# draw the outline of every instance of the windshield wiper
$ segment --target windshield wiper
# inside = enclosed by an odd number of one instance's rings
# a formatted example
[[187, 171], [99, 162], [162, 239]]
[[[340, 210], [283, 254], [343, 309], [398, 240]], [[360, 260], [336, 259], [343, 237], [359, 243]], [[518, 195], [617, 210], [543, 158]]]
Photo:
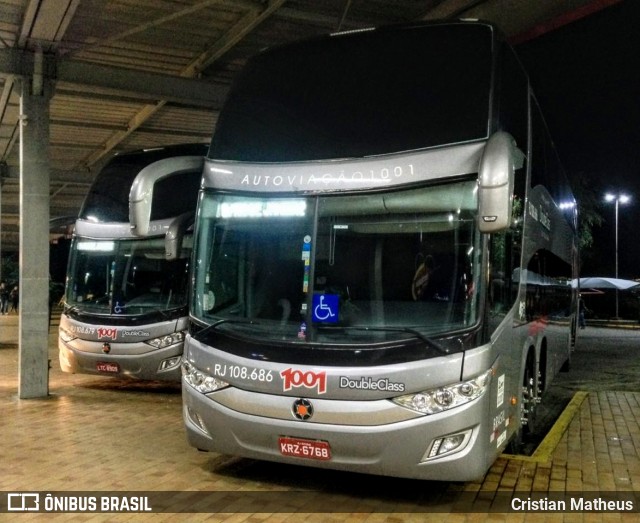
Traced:
[[82, 313], [82, 309], [77, 305], [72, 305], [74, 306], [66, 306], [63, 311], [65, 314], [69, 314], [78, 315]]
[[375, 332], [401, 332], [410, 334], [419, 339], [438, 352], [442, 354], [449, 354], [449, 351], [434, 340], [426, 336], [417, 330], [409, 327], [394, 327], [390, 326], [384, 327], [354, 326], [328, 326], [324, 325], [320, 326], [315, 326], [319, 330], [355, 330]]
[[258, 325], [259, 323], [249, 319], [221, 319], [204, 328], [198, 332], [194, 334], [194, 338], [198, 341], [202, 341], [201, 337], [214, 330], [220, 325], [227, 323], [237, 324], [241, 324]]

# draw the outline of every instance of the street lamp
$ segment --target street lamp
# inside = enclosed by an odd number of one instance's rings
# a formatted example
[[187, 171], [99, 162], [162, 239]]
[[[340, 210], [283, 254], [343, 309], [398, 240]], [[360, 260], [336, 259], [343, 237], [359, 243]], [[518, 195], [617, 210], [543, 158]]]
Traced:
[[[618, 279], [618, 222], [619, 204], [628, 204], [631, 198], [627, 195], [620, 193], [616, 194], [608, 193], [605, 196], [605, 202], [615, 202], [615, 278]], [[616, 318], [619, 318], [619, 307], [618, 290], [616, 287]]]

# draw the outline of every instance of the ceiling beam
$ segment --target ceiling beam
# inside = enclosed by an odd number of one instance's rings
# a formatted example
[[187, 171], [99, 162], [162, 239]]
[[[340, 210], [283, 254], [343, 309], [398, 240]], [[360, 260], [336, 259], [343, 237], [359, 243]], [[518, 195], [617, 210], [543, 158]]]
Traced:
[[72, 120], [64, 119], [50, 118], [50, 125], [55, 126], [89, 129], [96, 129], [113, 131], [120, 130], [124, 130], [126, 126], [119, 124], [111, 124], [87, 121], [83, 120]]
[[228, 31], [224, 34], [208, 49], [193, 61], [181, 74], [181, 76], [195, 76], [218, 59], [233, 47], [267, 18], [277, 11], [287, 0], [270, 0], [262, 10], [256, 9], [251, 9]]
[[30, 0], [25, 9], [23, 20], [17, 42], [17, 47], [22, 49], [27, 45], [37, 14], [40, 2], [40, 0]]
[[[141, 104], [154, 102], [160, 97], [157, 95], [134, 93], [108, 89], [95, 86], [81, 86], [80, 84], [56, 83], [54, 96], [79, 98], [77, 99], [97, 100], [104, 102], [110, 102], [132, 104]], [[191, 100], [186, 101], [174, 100], [170, 100], [171, 106], [194, 110], [216, 111], [216, 102], [203, 102], [199, 105]], [[221, 87], [222, 91], [227, 87]]]
[[[266, 6], [261, 9], [252, 9], [244, 16], [224, 35], [209, 48], [194, 59], [181, 71], [180, 76], [190, 78], [198, 75], [201, 70], [216, 60], [230, 49], [269, 16], [275, 12], [286, 0], [269, 0]], [[127, 130], [116, 132], [104, 142], [101, 148], [85, 158], [84, 165], [89, 167], [102, 158], [112, 150], [133, 132], [140, 127], [152, 116], [166, 104], [168, 100], [164, 99], [154, 104], [148, 104], [142, 107], [127, 123]]]
[[116, 89], [128, 92], [156, 96], [165, 102], [170, 101], [217, 109], [221, 107], [227, 93], [228, 87], [183, 76], [179, 77], [137, 70], [73, 61], [61, 60], [57, 65], [56, 80], [78, 84]]
[[[95, 177], [95, 173], [91, 170], [85, 170], [81, 169], [75, 170], [69, 170], [51, 169], [50, 174], [51, 183], [61, 183], [81, 185], [90, 185]], [[19, 166], [15, 165], [7, 165], [5, 178], [10, 179], [19, 179]]]
[[2, 91], [0, 95], [0, 122], [4, 121], [4, 115], [10, 99], [12, 93], [14, 82], [14, 75], [8, 75], [5, 79]]
[[[63, 201], [59, 201], [56, 203], [50, 203], [50, 216], [65, 216], [77, 213], [80, 207], [76, 202], [72, 202], [68, 203]], [[19, 213], [19, 206], [17, 202], [12, 202], [4, 203], [3, 201], [3, 209], [2, 214], [3, 218], [7, 214], [15, 214]]]
[[[116, 124], [109, 124], [79, 120], [60, 119], [50, 118], [50, 125], [68, 128], [91, 129], [95, 129], [113, 131], [123, 131], [127, 129], [124, 125]], [[211, 131], [183, 130], [141, 126], [137, 129], [141, 132], [145, 132], [157, 134], [166, 134], [178, 136], [200, 137], [205, 140], [210, 140], [211, 136]], [[59, 142], [52, 145], [59, 147], [69, 146], [70, 147], [79, 146], [86, 147], [87, 145]]]
[[166, 104], [166, 100], [161, 100], [154, 104], [147, 104], [136, 113], [127, 123], [124, 130], [116, 131], [97, 149], [96, 149], [83, 160], [83, 164], [86, 168], [90, 168], [94, 164], [114, 149], [126, 138], [140, 127], [145, 122]]
[[[57, 60], [50, 54], [45, 54], [45, 77], [51, 80], [80, 85], [113, 89], [135, 94], [151, 96], [167, 101], [172, 101], [211, 108], [220, 108], [227, 93], [228, 87], [196, 79], [184, 75], [180, 77], [131, 69], [70, 60]], [[15, 76], [28, 77], [33, 73], [34, 55], [32, 51], [9, 48], [0, 48], [0, 75], [10, 78]]]
[[226, 5], [237, 8], [242, 7], [250, 9], [256, 8], [256, 3], [251, 4], [245, 1], [240, 5], [238, 0], [205, 0], [198, 3], [182, 9], [131, 28], [125, 31], [100, 39], [94, 39], [82, 46], [67, 53], [67, 57], [87, 50], [95, 47], [107, 45], [133, 35], [197, 12], [213, 5], [220, 4]]

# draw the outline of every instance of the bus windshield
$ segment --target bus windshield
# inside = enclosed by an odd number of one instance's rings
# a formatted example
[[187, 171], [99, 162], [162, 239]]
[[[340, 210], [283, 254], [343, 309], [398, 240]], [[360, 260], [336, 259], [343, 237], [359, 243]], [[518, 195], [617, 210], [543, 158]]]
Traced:
[[475, 181], [466, 181], [436, 186], [382, 193], [334, 196], [269, 197], [223, 194], [212, 191], [205, 192], [200, 205], [192, 314], [205, 325], [217, 324], [215, 328], [251, 338], [289, 341], [295, 343], [362, 343], [441, 334], [469, 327], [476, 322], [480, 255], [480, 244], [475, 222]]
[[71, 246], [68, 279], [66, 290], [66, 304], [75, 311], [105, 315], [138, 315], [184, 307], [187, 303], [186, 293], [188, 277], [188, 265], [193, 236], [188, 235], [184, 238], [182, 251], [178, 259], [169, 261], [165, 259], [165, 237], [119, 240], [98, 240], [82, 238], [75, 238]]

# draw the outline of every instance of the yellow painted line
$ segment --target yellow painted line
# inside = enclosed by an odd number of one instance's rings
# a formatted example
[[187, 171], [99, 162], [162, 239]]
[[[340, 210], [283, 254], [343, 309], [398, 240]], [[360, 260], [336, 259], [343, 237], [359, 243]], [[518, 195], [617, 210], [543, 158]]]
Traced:
[[524, 456], [508, 454], [502, 454], [502, 457], [512, 460], [541, 463], [550, 461], [553, 453], [564, 433], [587, 397], [589, 393], [585, 391], [577, 391], [574, 395], [545, 437], [536, 449], [532, 456]]

